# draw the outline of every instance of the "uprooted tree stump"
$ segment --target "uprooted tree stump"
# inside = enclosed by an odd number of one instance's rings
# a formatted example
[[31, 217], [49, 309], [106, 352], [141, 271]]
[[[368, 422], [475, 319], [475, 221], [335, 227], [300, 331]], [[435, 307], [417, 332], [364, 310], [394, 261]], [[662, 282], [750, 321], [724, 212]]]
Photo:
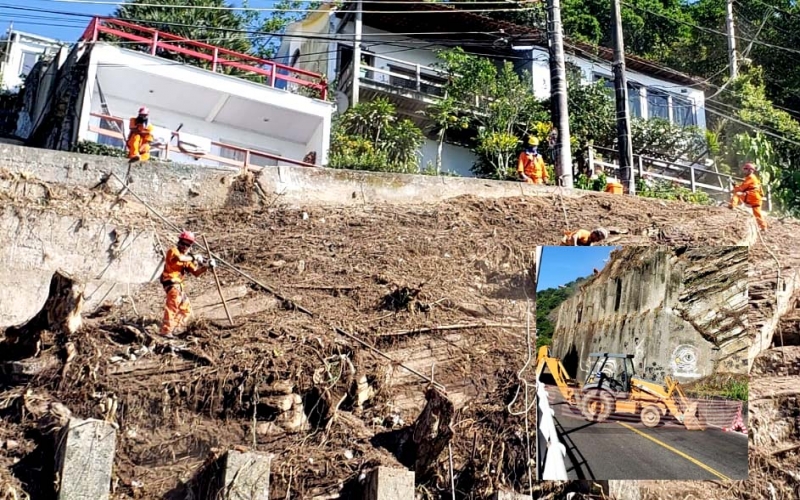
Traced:
[[84, 303], [84, 294], [85, 285], [64, 272], [58, 269], [53, 275], [50, 283], [48, 297], [42, 309], [30, 320], [21, 326], [9, 327], [4, 333], [4, 338], [0, 343], [0, 361], [15, 361], [35, 356], [38, 352], [42, 335], [46, 330], [56, 335], [69, 337], [79, 330], [82, 324], [81, 314]]
[[442, 452], [446, 449], [453, 436], [451, 425], [455, 411], [454, 405], [443, 391], [431, 385], [426, 390], [425, 396], [427, 401], [426, 405], [417, 419], [413, 424], [403, 429], [386, 433], [375, 437], [373, 444], [385, 447], [394, 454], [403, 465], [414, 469], [418, 481], [424, 481], [431, 477], [435, 472], [437, 461]]

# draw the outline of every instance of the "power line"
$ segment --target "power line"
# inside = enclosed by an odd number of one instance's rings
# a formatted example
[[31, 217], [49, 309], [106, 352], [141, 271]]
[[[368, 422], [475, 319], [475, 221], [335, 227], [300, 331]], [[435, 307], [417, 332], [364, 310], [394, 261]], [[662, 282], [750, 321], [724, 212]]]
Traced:
[[[282, 9], [270, 8], [203, 6], [148, 3], [148, 4], [138, 3], [137, 7], [143, 7], [173, 9], [191, 9], [225, 11], [300, 13], [333, 13], [338, 11], [345, 12], [368, 14], [425, 14], [442, 13], [446, 14], [461, 13], [514, 12], [525, 12], [533, 10], [533, 7], [513, 8], [473, 9], [449, 8], [416, 11], [412, 10], [374, 10], [338, 9]], [[124, 7], [126, 2], [91, 0], [44, 0], [57, 3], [68, 3]], [[449, 7], [454, 4], [447, 4], [436, 2], [420, 2], [418, 4], [439, 5]], [[398, 1], [397, 4], [404, 4], [412, 2]]]
[[[702, 31], [723, 36], [727, 38], [728, 34], [714, 29], [701, 26], [682, 20], [678, 19], [659, 13], [654, 12], [642, 7], [630, 4], [626, 2], [622, 2], [624, 5], [637, 10], [678, 23], [686, 25]], [[782, 50], [800, 55], [800, 50], [776, 45], [754, 39], [745, 38], [740, 36], [735, 36], [736, 39], [773, 48], [778, 50]]]

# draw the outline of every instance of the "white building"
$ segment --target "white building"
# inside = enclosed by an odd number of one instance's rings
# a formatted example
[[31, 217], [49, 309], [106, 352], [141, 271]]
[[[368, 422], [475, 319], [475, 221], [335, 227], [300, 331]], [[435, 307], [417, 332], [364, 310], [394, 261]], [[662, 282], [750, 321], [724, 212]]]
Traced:
[[[529, 70], [533, 79], [533, 94], [543, 99], [550, 96], [550, 75], [546, 36], [534, 28], [497, 20], [477, 13], [461, 11], [440, 3], [429, 3], [373, 0], [362, 2], [361, 61], [358, 79], [359, 99], [363, 101], [382, 96], [394, 103], [399, 114], [414, 121], [425, 130], [427, 123], [419, 112], [443, 94], [444, 77], [435, 67], [437, 50], [459, 45], [467, 51], [489, 56], [499, 61], [505, 58], [514, 61], [517, 71]], [[354, 12], [356, 3], [350, 3], [340, 12], [316, 13], [288, 27], [279, 52], [281, 62], [295, 67], [325, 73], [330, 82], [336, 82], [337, 106], [340, 113], [350, 104], [354, 82], [352, 64], [356, 26]], [[678, 124], [705, 127], [704, 95], [702, 83], [697, 79], [629, 55], [626, 60], [631, 115], [637, 117], [661, 117]], [[566, 58], [570, 69], [579, 71], [584, 83], [611, 78], [612, 51], [568, 41]], [[445, 146], [442, 157], [444, 169], [468, 176], [475, 157], [467, 148], [450, 141]], [[435, 160], [436, 142], [431, 136], [422, 147], [422, 165]], [[513, 50], [513, 46], [530, 46], [524, 51]]]
[[49, 57], [55, 54], [62, 45], [56, 40], [20, 31], [9, 29], [4, 39], [0, 41], [0, 74], [3, 78], [0, 82], [0, 90], [16, 92], [35, 65], [43, 57]]
[[[154, 156], [182, 162], [239, 167], [244, 165], [263, 166], [290, 164], [308, 164], [314, 152], [314, 165], [326, 164], [333, 104], [326, 101], [327, 85], [321, 75], [281, 66], [275, 63], [113, 19], [95, 19], [67, 58], [58, 58], [59, 66], [47, 70], [79, 75], [69, 86], [57, 84], [46, 90], [39, 89], [40, 101], [55, 93], [69, 111], [59, 118], [53, 106], [25, 106], [36, 111], [18, 122], [28, 124], [27, 130], [17, 132], [36, 146], [63, 149], [83, 140], [123, 147], [130, 117], [135, 116], [140, 106], [148, 106], [157, 137], [167, 146], [154, 152]], [[148, 51], [129, 49], [102, 34], [141, 41]], [[49, 124], [54, 113], [59, 124]], [[41, 83], [49, 82], [46, 74]], [[179, 51], [173, 42], [180, 42]], [[179, 135], [172, 134], [180, 127]]]

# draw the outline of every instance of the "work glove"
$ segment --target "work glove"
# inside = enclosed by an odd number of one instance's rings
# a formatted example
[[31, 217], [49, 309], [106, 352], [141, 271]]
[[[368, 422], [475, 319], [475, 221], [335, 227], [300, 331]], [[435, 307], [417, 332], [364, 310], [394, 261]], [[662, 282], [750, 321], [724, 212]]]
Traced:
[[205, 260], [202, 255], [195, 255], [193, 256], [194, 262], [201, 266], [204, 265]]
[[208, 265], [209, 267], [213, 269], [217, 267], [217, 264], [215, 259], [214, 258], [210, 258]]

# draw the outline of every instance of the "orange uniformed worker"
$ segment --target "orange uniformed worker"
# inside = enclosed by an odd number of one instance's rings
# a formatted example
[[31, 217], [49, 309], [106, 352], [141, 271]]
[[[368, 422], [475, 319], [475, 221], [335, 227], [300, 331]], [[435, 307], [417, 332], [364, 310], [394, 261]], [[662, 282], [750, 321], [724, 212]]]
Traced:
[[129, 136], [127, 141], [128, 157], [130, 161], [146, 161], [150, 159], [150, 146], [154, 139], [153, 134], [154, 127], [149, 122], [149, 111], [147, 107], [140, 107], [137, 117], [130, 118], [129, 132]]
[[758, 225], [761, 230], [767, 229], [767, 224], [761, 211], [763, 200], [763, 192], [761, 183], [755, 173], [756, 169], [755, 165], [751, 163], [745, 163], [742, 168], [745, 175], [743, 182], [739, 185], [733, 187], [733, 195], [729, 207], [732, 209], [742, 202], [753, 209], [752, 210]]
[[535, 184], [544, 184], [548, 180], [546, 167], [542, 156], [538, 154], [539, 139], [533, 136], [528, 136], [527, 143], [524, 151], [520, 153], [518, 160], [518, 172], [524, 182]]
[[561, 242], [561, 246], [590, 246], [594, 243], [597, 243], [606, 239], [609, 234], [608, 230], [602, 228], [598, 228], [590, 232], [590, 231], [582, 229], [574, 231], [564, 231], [564, 235]]
[[213, 258], [209, 259], [208, 265], [205, 265], [202, 256], [194, 256], [188, 253], [195, 241], [194, 235], [188, 231], [183, 231], [180, 235], [176, 246], [169, 249], [166, 255], [164, 267], [160, 280], [166, 294], [166, 300], [161, 331], [161, 335], [170, 336], [175, 329], [182, 326], [191, 313], [191, 306], [187, 297], [183, 280], [187, 272], [197, 277], [202, 275], [210, 268], [216, 267], [216, 263]]

